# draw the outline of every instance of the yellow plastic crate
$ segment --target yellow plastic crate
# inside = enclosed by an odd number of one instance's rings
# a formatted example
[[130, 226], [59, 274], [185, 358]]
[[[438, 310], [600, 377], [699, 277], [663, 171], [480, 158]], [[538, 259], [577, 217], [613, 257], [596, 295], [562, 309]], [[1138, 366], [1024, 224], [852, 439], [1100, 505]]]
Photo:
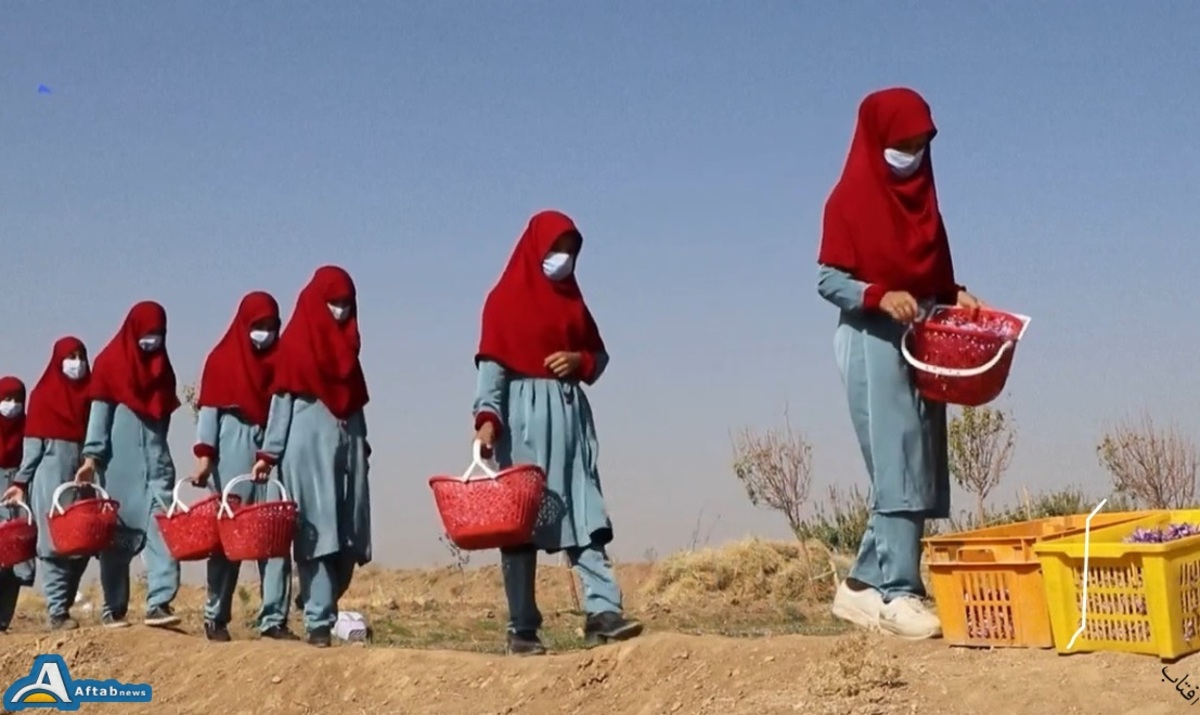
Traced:
[[1200, 535], [1162, 544], [1127, 544], [1121, 542], [1138, 528], [1161, 528], [1173, 523], [1200, 524], [1200, 510], [1159, 511], [1143, 519], [1097, 529], [1093, 520], [1088, 567], [1088, 623], [1071, 650], [1067, 647], [1080, 626], [1084, 551], [1084, 534], [1034, 546], [1042, 566], [1056, 649], [1061, 652], [1115, 651], [1156, 655], [1167, 661], [1200, 650]]
[[[1087, 514], [1033, 520], [924, 539], [926, 563], [930, 572], [930, 591], [937, 605], [945, 643], [957, 646], [1051, 648], [1054, 643], [1039, 562], [1033, 548], [1035, 543], [1083, 532]], [[1092, 526], [1123, 523], [1146, 517], [1150, 511], [1096, 514]]]

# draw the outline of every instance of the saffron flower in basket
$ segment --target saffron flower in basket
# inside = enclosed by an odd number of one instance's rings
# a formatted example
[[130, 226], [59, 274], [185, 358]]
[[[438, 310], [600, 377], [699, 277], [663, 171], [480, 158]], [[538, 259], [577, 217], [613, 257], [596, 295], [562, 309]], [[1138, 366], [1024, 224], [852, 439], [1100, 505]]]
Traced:
[[1142, 544], [1165, 543], [1193, 536], [1200, 535], [1200, 526], [1187, 523], [1173, 523], [1161, 528], [1136, 528], [1132, 534], [1124, 539], [1124, 543], [1135, 543]]

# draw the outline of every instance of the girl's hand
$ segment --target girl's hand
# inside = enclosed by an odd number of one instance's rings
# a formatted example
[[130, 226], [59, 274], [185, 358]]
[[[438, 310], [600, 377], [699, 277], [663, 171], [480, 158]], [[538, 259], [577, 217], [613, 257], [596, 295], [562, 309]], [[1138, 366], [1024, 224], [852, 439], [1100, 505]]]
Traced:
[[267, 482], [272, 468], [271, 464], [265, 460], [259, 459], [252, 468], [251, 474], [252, 480], [257, 483], [263, 483]]
[[212, 470], [212, 459], [209, 457], [202, 457], [197, 460], [196, 468], [189, 480], [194, 486], [201, 487], [205, 487]]
[[882, 297], [879, 307], [897, 322], [905, 324], [910, 323], [916, 319], [920, 312], [919, 304], [909, 292], [903, 291], [889, 291]]
[[544, 366], [560, 378], [568, 377], [576, 372], [581, 364], [582, 360], [580, 353], [576, 352], [559, 351], [548, 356], [544, 362]]
[[486, 459], [491, 458], [496, 439], [495, 429], [495, 425], [489, 421], [482, 424], [476, 432], [475, 437], [481, 444], [481, 456]]
[[984, 307], [983, 302], [965, 290], [960, 290], [957, 295], [957, 299], [956, 303], [958, 307], [974, 311]]
[[83, 484], [89, 484], [93, 481], [95, 470], [95, 461], [92, 457], [87, 457], [77, 471], [75, 475], [75, 482]]
[[7, 504], [23, 503], [25, 500], [25, 490], [22, 485], [14, 484], [7, 488], [0, 497], [0, 503]]

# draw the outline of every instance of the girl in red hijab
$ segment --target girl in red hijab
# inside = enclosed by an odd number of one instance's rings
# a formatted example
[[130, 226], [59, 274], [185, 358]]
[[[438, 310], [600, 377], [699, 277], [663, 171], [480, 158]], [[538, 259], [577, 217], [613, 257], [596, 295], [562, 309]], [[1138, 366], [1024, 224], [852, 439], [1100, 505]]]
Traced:
[[[264, 292], [251, 292], [242, 299], [230, 326], [206, 359], [199, 388], [196, 444], [193, 451], [198, 460], [191, 482], [219, 494], [236, 477], [249, 474], [262, 445], [272, 393], [273, 365], [280, 325], [280, 310], [275, 298]], [[263, 637], [279, 640], [295, 639], [287, 627], [291, 573], [290, 559], [280, 558], [258, 562], [262, 601], [257, 626]], [[205, 634], [210, 641], [230, 641], [228, 626], [240, 565], [217, 555], [207, 561], [207, 599], [205, 609]], [[239, 481], [229, 492], [245, 505], [267, 499], [266, 486]]]
[[160, 304], [146, 300], [133, 306], [116, 335], [95, 358], [90, 386], [91, 405], [81, 466], [76, 475], [77, 482], [92, 482], [95, 477], [110, 497], [120, 502], [118, 534], [111, 548], [99, 554], [101, 583], [104, 596], [102, 624], [113, 629], [128, 625], [131, 559], [144, 551], [148, 585], [145, 625], [164, 627], [180, 622], [170, 606], [179, 589], [180, 567], [170, 555], [152, 514], [169, 509], [177, 475], [167, 439], [171, 416], [180, 404], [176, 391], [176, 376], [166, 349], [167, 317]]
[[518, 464], [537, 464], [545, 470], [548, 486], [541, 520], [532, 543], [502, 550], [501, 556], [509, 613], [507, 649], [510, 654], [533, 655], [546, 652], [538, 634], [543, 621], [535, 599], [537, 551], [565, 552], [582, 581], [586, 598], [585, 637], [590, 644], [631, 638], [641, 633], [642, 625], [623, 616], [622, 596], [605, 549], [614, 534], [600, 485], [597, 456], [598, 446], [591, 407], [582, 385], [593, 385], [609, 364], [606, 348], [576, 280], [575, 267], [583, 238], [571, 219], [558, 211], [544, 211], [532, 217], [497, 284], [488, 295], [483, 309], [480, 345], [475, 359], [478, 375], [474, 414], [476, 437], [486, 453], [493, 453], [500, 468]]
[[[76, 556], [64, 557], [56, 553], [49, 532], [48, 517], [54, 505], [54, 493], [60, 485], [72, 481], [81, 462], [81, 453], [88, 421], [90, 375], [86, 349], [82, 341], [71, 335], [54, 342], [50, 361], [29, 395], [25, 432], [24, 457], [15, 481], [29, 492], [29, 501], [38, 525], [37, 555], [41, 563], [42, 585], [51, 630], [71, 630], [79, 626], [69, 615], [89, 558]], [[59, 496], [60, 505], [66, 506], [74, 502], [80, 490], [67, 490]]]
[[872, 482], [871, 516], [851, 575], [838, 589], [832, 609], [835, 617], [912, 640], [940, 636], [940, 620], [925, 604], [926, 593], [920, 574], [921, 540], [927, 519], [950, 517], [945, 405], [926, 401], [917, 392], [899, 346], [906, 327], [936, 302], [978, 308], [981, 303], [956, 282], [945, 226], [938, 206], [930, 144], [937, 133], [928, 104], [912, 89], [894, 88], [867, 95], [859, 109], [857, 126], [843, 173], [826, 204], [819, 258], [818, 293], [841, 311], [834, 344], [856, 432]]
[[[25, 424], [26, 420], [24, 411], [26, 392], [24, 383], [15, 376], [0, 377], [0, 482], [6, 487], [3, 498], [5, 518], [27, 518], [29, 512], [11, 504], [24, 501], [23, 489], [15, 479], [22, 461]], [[31, 560], [10, 568], [0, 568], [0, 632], [7, 631], [15, 611], [21, 586], [33, 586], [35, 575], [35, 563]]]
[[301, 292], [292, 315], [281, 336], [275, 356], [271, 400], [265, 434], [253, 472], [257, 480], [265, 482], [273, 466], [277, 466], [290, 496], [299, 505], [299, 522], [294, 551], [300, 589], [298, 603], [303, 607], [308, 643], [318, 647], [330, 646], [340, 600], [350, 585], [355, 566], [371, 561], [370, 501], [367, 430], [363, 409], [369, 398], [359, 358], [361, 344], [356, 288], [348, 273], [336, 265], [319, 268]]

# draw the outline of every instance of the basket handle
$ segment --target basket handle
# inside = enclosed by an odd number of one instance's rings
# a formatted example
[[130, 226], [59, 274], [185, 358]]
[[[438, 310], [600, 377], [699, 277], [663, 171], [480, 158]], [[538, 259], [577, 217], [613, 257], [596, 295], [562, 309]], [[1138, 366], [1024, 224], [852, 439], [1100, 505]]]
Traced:
[[[228, 504], [228, 498], [234, 485], [246, 481], [253, 481], [253, 477], [249, 474], [236, 476], [227, 483], [222, 491], [220, 507], [218, 511], [218, 517], [232, 518], [233, 514], [232, 510]], [[267, 483], [272, 483], [277, 485], [282, 497], [282, 501], [289, 501], [289, 495], [282, 481], [275, 479], [269, 479]]]
[[15, 500], [4, 504], [10, 508], [20, 507], [25, 510], [26, 514], [27, 524], [32, 525], [34, 517], [30, 507], [22, 500]]
[[979, 546], [965, 545], [958, 548], [956, 556], [959, 561], [975, 563], [984, 562], [997, 562], [996, 554], [993, 548], [989, 546]]
[[191, 509], [180, 499], [180, 488], [185, 484], [186, 480], [177, 480], [176, 484], [173, 489], [172, 495], [173, 497], [172, 502], [166, 513], [167, 518], [171, 518], [178, 511], [186, 515]]
[[60, 498], [65, 491], [72, 488], [78, 489], [87, 488], [92, 488], [99, 494], [102, 499], [107, 500], [110, 498], [107, 492], [97, 484], [90, 482], [86, 482], [68, 481], [61, 484], [56, 488], [52, 495], [53, 511], [60, 515], [65, 511], [60, 502]]
[[982, 365], [972, 368], [949, 368], [932, 365], [918, 360], [910, 353], [908, 346], [908, 339], [913, 329], [913, 325], [909, 325], [901, 339], [900, 347], [903, 357], [914, 369], [941, 377], [964, 378], [975, 377], [986, 373], [993, 369], [1000, 361], [1008, 350], [1015, 345], [1014, 341], [1006, 341], [991, 359]]
[[[463, 482], [468, 482], [474, 479], [497, 479], [497, 473], [488, 466], [482, 454], [483, 443], [477, 439], [473, 443], [473, 457], [472, 461], [460, 479]], [[482, 472], [482, 475], [474, 475], [476, 469]]]

